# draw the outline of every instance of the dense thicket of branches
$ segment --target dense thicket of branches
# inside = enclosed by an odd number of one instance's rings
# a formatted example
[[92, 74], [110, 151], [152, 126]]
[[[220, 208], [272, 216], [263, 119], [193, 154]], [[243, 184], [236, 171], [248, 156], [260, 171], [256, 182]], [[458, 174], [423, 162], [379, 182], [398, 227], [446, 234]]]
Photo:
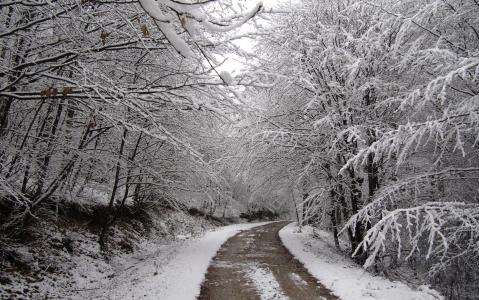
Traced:
[[94, 198], [93, 202], [106, 207], [105, 222], [101, 235], [102, 241], [109, 225], [113, 223], [121, 206], [127, 203], [142, 206], [145, 201], [166, 201], [175, 208], [183, 203], [178, 194], [184, 191], [201, 192], [205, 201], [215, 206], [225, 185], [219, 173], [208, 162], [215, 158], [220, 125], [241, 108], [238, 102], [232, 102], [224, 76], [216, 71], [216, 54], [228, 45], [223, 37], [219, 45], [215, 36], [245, 23], [262, 8], [258, 5], [246, 12], [239, 6], [226, 1], [202, 4], [177, 1], [77, 1], [71, 0], [49, 1], [1, 1], [0, 10], [0, 172], [1, 222], [6, 235], [23, 228], [42, 206], [55, 207], [69, 201], [79, 202]]
[[291, 13], [273, 22], [271, 33], [263, 37], [255, 58], [261, 67], [252, 66], [251, 80], [261, 82], [265, 88], [253, 96], [264, 113], [251, 121], [243, 143], [245, 153], [251, 153], [243, 163], [249, 174], [264, 174], [265, 167], [273, 165], [266, 178], [283, 178], [271, 181], [267, 189], [275, 190], [290, 188], [298, 209], [297, 216], [305, 223], [328, 226], [333, 232], [339, 248], [338, 234], [342, 234], [350, 241], [350, 251], [358, 262], [391, 275], [400, 270], [412, 279], [401, 267], [409, 265], [420, 280], [425, 278], [438, 285], [449, 299], [468, 299], [477, 295], [479, 244], [479, 150], [479, 4], [474, 0], [389, 1], [332, 1], [303, 1], [291, 9]]

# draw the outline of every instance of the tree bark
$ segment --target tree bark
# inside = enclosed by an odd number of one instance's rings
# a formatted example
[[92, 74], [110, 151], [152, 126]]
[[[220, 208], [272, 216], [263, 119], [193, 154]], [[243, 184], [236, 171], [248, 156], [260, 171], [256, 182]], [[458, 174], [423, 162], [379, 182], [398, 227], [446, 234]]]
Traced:
[[[115, 214], [112, 220], [108, 226], [113, 226], [115, 223], [121, 211], [121, 210], [124, 206], [129, 194], [129, 180], [133, 166], [130, 166], [128, 169], [126, 178], [125, 189], [122, 199], [120, 204], [116, 210]], [[140, 133], [134, 148], [129, 158], [128, 163], [131, 164], [134, 160], [136, 156], [142, 137], [142, 132], [140, 132]]]
[[115, 175], [112, 190], [110, 197], [109, 203], [107, 209], [105, 213], [104, 221], [99, 237], [99, 243], [104, 250], [106, 247], [106, 240], [110, 222], [111, 224], [110, 216], [114, 203], [118, 187], [120, 171], [121, 171], [121, 161], [123, 154], [127, 132], [128, 132], [126, 128], [123, 128], [123, 132], [121, 140], [118, 154], [118, 158], [115, 171]]
[[54, 149], [53, 148], [53, 142], [55, 138], [58, 127], [59, 122], [63, 111], [63, 104], [61, 101], [58, 105], [54, 120], [52, 124], [50, 132], [47, 139], [47, 145], [45, 151], [45, 155], [43, 159], [40, 167], [40, 171], [37, 183], [37, 187], [33, 197], [36, 197], [41, 194], [44, 186], [46, 177], [47, 177], [47, 173], [53, 153]]

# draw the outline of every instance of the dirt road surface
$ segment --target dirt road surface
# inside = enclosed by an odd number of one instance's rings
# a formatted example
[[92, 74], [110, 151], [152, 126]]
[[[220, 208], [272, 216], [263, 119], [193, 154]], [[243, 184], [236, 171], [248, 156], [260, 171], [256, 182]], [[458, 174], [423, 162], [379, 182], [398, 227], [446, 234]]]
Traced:
[[327, 300], [340, 299], [335, 296], [311, 275], [298, 260], [293, 257], [283, 245], [278, 236], [278, 231], [290, 222], [276, 222], [243, 231], [231, 238], [221, 247], [209, 268], [198, 300], [283, 300], [287, 299], [294, 300]]

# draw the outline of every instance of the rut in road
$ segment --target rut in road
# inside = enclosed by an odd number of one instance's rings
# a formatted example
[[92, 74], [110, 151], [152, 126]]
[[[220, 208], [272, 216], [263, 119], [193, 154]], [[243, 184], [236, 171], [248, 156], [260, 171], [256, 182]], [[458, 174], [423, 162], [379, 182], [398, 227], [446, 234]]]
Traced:
[[231, 238], [221, 247], [209, 268], [198, 300], [281, 300], [285, 299], [296, 300], [327, 300], [340, 299], [335, 296], [312, 276], [297, 259], [295, 259], [283, 245], [278, 236], [278, 231], [290, 222], [275, 222], [244, 231]]

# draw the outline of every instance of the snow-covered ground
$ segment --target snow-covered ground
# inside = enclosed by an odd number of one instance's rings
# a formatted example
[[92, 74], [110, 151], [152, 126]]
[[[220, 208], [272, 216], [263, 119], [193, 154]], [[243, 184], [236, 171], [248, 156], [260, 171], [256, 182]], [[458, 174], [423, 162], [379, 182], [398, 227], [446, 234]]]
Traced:
[[218, 228], [198, 238], [191, 238], [187, 236], [179, 236], [177, 242], [161, 246], [155, 249], [158, 245], [151, 245], [151, 252], [139, 257], [133, 257], [128, 261], [117, 262], [118, 267], [111, 279], [101, 282], [99, 286], [79, 296], [91, 299], [101, 299], [103, 295], [111, 299], [141, 299], [182, 300], [195, 299], [199, 294], [201, 285], [210, 262], [223, 243], [230, 237], [242, 230], [246, 230], [266, 223], [238, 224]]
[[305, 265], [309, 272], [336, 295], [343, 300], [435, 300], [444, 299], [437, 291], [433, 290], [426, 286], [422, 286], [415, 290], [403, 283], [399, 282], [393, 282], [383, 277], [375, 276], [358, 266], [336, 251], [334, 247], [330, 242], [332, 238], [327, 232], [321, 232], [321, 238], [311, 238], [312, 232], [312, 227], [303, 227], [301, 233], [299, 233], [295, 224], [290, 224], [278, 232], [283, 243], [294, 256]]

